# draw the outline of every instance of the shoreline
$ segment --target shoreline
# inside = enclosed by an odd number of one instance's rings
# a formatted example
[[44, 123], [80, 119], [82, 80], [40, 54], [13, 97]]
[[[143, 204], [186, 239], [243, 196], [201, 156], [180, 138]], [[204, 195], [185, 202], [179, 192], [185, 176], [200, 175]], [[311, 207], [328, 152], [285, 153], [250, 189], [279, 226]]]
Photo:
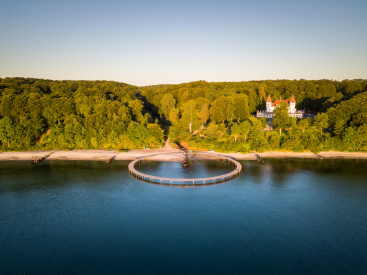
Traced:
[[[160, 149], [142, 150], [131, 150], [127, 152], [119, 152], [116, 150], [103, 150], [99, 149], [93, 150], [84, 150], [78, 149], [69, 151], [55, 150], [15, 152], [0, 152], [0, 161], [32, 161], [44, 157], [49, 154], [52, 153], [46, 160], [75, 160], [98, 161], [105, 161], [115, 156], [116, 156], [115, 160], [133, 160], [139, 157], [162, 153], [179, 153], [180, 149], [165, 148]], [[267, 151], [262, 153], [256, 153], [263, 158], [318, 158], [314, 153], [308, 152], [300, 152], [302, 153], [292, 152]], [[367, 159], [367, 152], [362, 153], [350, 152], [340, 152], [329, 151], [325, 152], [321, 152], [318, 154], [329, 159]], [[247, 154], [235, 153], [220, 153], [216, 152], [214, 153], [225, 155], [233, 158], [237, 160], [256, 160], [255, 155], [251, 153]], [[161, 156], [156, 156], [151, 158], [151, 160], [158, 161], [180, 161], [180, 157], [176, 155], [165, 155]]]

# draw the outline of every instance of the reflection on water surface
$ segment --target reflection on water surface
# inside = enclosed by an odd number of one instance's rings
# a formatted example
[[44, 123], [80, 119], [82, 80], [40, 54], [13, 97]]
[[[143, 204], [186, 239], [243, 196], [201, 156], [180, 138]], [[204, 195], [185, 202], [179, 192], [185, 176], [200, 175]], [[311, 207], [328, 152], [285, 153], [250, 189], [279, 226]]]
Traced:
[[[145, 183], [135, 179], [128, 174], [128, 161], [116, 161], [106, 166], [98, 162], [66, 161], [48, 161], [35, 165], [25, 162], [0, 162], [0, 274], [52, 273], [129, 273], [164, 274], [213, 273], [232, 274], [255, 273], [290, 274], [298, 273], [345, 274], [365, 274], [367, 263], [367, 160], [338, 160], [332, 165], [324, 161], [309, 159], [266, 159], [266, 166], [253, 161], [241, 161], [244, 170], [240, 177], [222, 184], [195, 188], [173, 188]], [[219, 174], [233, 169], [225, 163], [200, 161], [186, 171], [176, 162], [150, 163], [138, 170], [154, 172], [158, 175], [193, 175], [197, 177]]]

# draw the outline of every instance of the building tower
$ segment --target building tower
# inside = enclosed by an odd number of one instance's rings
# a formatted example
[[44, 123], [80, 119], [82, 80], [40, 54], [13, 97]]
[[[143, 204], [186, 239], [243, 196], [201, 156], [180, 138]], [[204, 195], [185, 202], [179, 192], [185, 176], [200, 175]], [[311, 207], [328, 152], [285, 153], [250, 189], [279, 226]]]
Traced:
[[271, 107], [272, 103], [270, 95], [269, 94], [266, 102], [266, 112], [271, 112]]
[[296, 110], [296, 106], [295, 108], [296, 102], [293, 94], [292, 97], [293, 98], [291, 98], [289, 106], [290, 108], [289, 112], [292, 113], [294, 113]]

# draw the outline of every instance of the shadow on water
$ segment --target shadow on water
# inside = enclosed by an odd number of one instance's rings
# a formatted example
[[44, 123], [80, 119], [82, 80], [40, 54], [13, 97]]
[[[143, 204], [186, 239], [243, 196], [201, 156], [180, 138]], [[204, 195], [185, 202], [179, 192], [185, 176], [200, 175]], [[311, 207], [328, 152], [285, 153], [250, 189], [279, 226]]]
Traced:
[[[48, 188], [60, 188], [64, 186], [77, 185], [85, 185], [91, 187], [95, 185], [103, 185], [111, 178], [117, 178], [121, 175], [122, 178], [130, 161], [116, 161], [108, 165], [98, 161], [77, 161], [63, 160], [59, 161], [53, 160], [49, 161], [47, 160], [40, 163], [34, 164], [28, 161], [0, 162], [1, 180], [2, 182], [0, 192], [5, 188], [8, 190], [26, 190]], [[120, 184], [124, 184], [122, 179]], [[13, 183], [17, 181], [17, 185]]]
[[[1, 188], [10, 190], [13, 188], [16, 190], [22, 189], [26, 190], [33, 189], [40, 189], [51, 184], [54, 188], [65, 186], [72, 184], [103, 184], [111, 178], [121, 178], [120, 184], [124, 184], [124, 177], [126, 177], [127, 168], [130, 161], [115, 161], [109, 164], [104, 164], [98, 161], [64, 161], [47, 160], [35, 165], [27, 161], [22, 161], [0, 162], [0, 167], [2, 184]], [[284, 159], [268, 158], [265, 165], [261, 165], [255, 161], [240, 161], [243, 167], [243, 171], [239, 178], [234, 179], [239, 183], [270, 184], [275, 187], [281, 188], [294, 182], [294, 175], [306, 177], [319, 174], [331, 178], [335, 177], [348, 179], [351, 184], [364, 184], [359, 180], [360, 176], [366, 174], [367, 166], [367, 160], [354, 160], [336, 159], [333, 164], [317, 159]], [[141, 172], [157, 176], [180, 178], [192, 178], [216, 176], [227, 173], [233, 170], [233, 167], [229, 164], [212, 160], [189, 160], [189, 166], [184, 168], [177, 162], [147, 161], [135, 167]], [[13, 182], [15, 178], [17, 182], [16, 186]]]
[[303, 176], [322, 174], [325, 177], [334, 178], [335, 176], [339, 178], [344, 178], [354, 184], [364, 184], [361, 180], [361, 175], [366, 175], [367, 170], [367, 160], [359, 160], [337, 159], [333, 160], [334, 164], [317, 159], [286, 159], [268, 158], [266, 161], [266, 165], [260, 165], [254, 161], [241, 161], [243, 168], [243, 174], [244, 178], [246, 175], [251, 177], [251, 182], [258, 184], [262, 184], [270, 181], [274, 187], [281, 187], [287, 184], [291, 184], [288, 178], [293, 178], [294, 175]]

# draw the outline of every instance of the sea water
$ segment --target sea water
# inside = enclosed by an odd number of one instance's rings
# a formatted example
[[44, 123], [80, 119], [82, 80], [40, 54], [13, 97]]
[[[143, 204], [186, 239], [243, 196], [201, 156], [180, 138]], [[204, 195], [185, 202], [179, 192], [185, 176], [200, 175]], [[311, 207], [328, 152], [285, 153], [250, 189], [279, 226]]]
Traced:
[[[37, 164], [26, 162], [0, 162], [0, 274], [245, 274], [285, 274], [306, 273], [329, 274], [367, 274], [367, 160], [336, 160], [334, 165], [318, 159], [266, 159], [266, 166], [254, 161], [241, 161], [243, 172], [238, 178], [216, 185], [188, 188], [162, 186], [140, 181], [130, 176], [127, 168], [129, 161], [115, 161], [107, 165], [100, 162], [76, 161], [47, 161]], [[191, 162], [188, 168], [182, 168], [179, 162], [148, 162], [138, 167], [141, 172], [167, 177], [200, 177], [217, 175], [231, 171], [231, 166], [211, 160], [197, 160]]]

